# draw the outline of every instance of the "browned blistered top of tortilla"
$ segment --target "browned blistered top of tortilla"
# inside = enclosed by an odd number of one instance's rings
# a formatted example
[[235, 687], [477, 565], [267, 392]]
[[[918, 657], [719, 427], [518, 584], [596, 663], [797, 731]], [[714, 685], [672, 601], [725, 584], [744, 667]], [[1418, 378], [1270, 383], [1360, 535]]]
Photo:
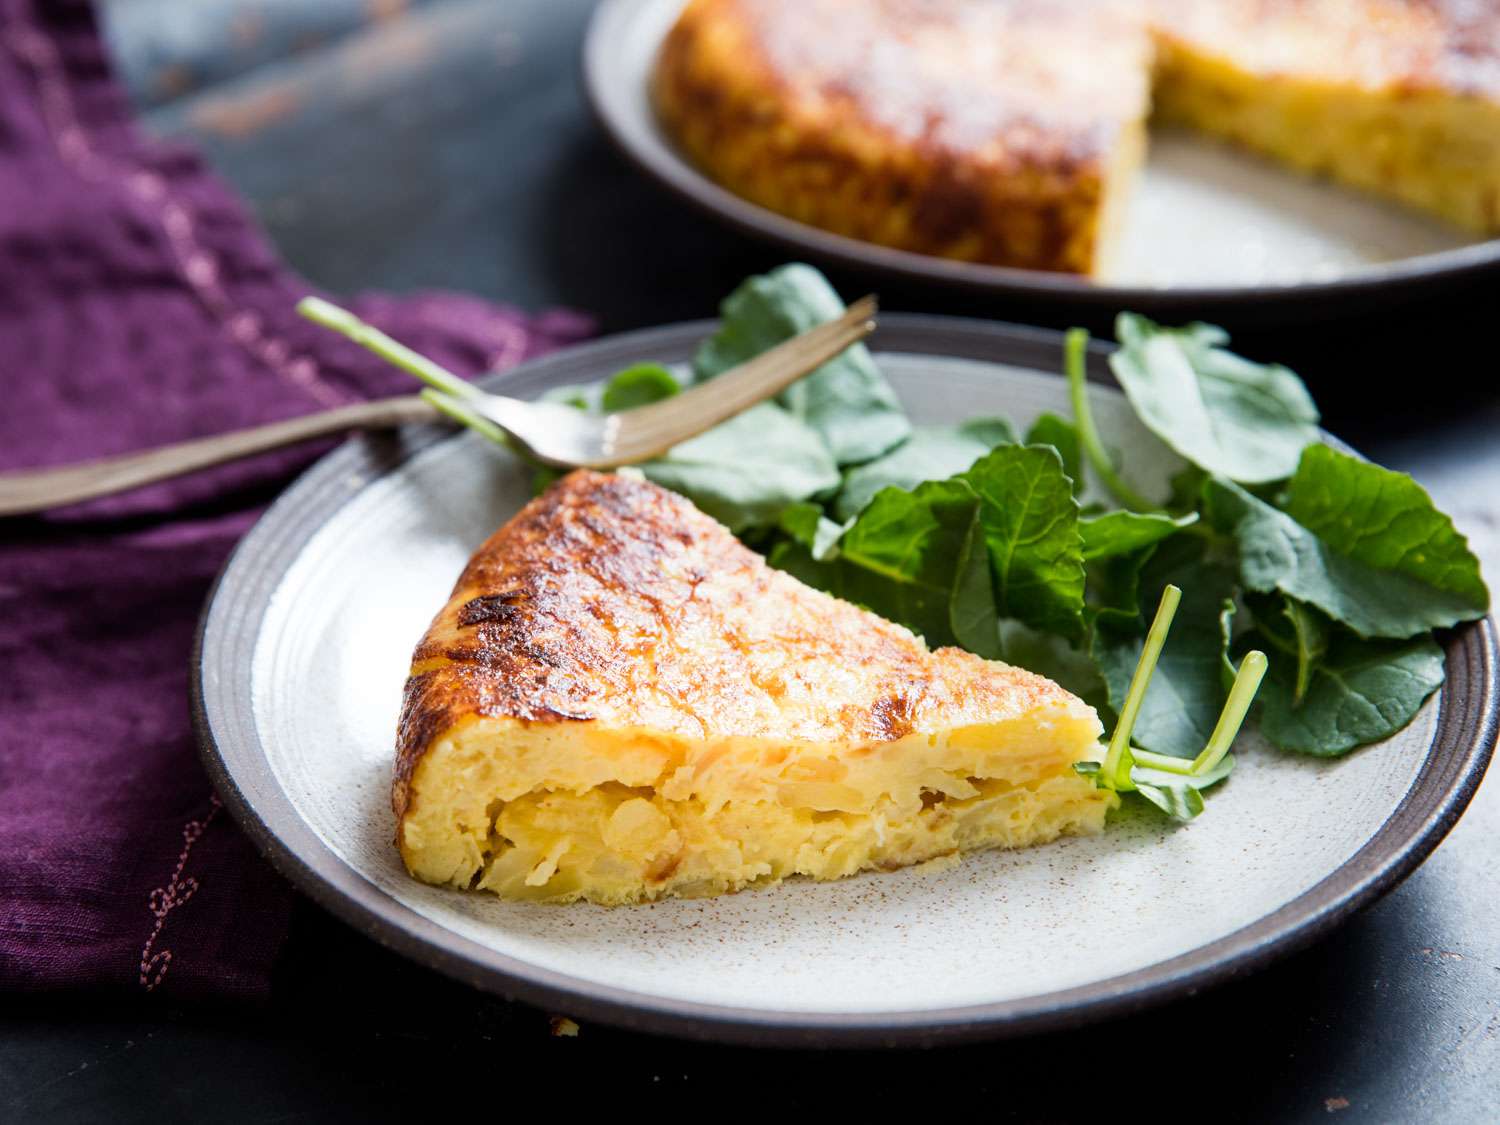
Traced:
[[912, 633], [861, 608], [813, 589], [768, 564], [681, 496], [635, 477], [576, 471], [530, 503], [480, 548], [461, 576], [452, 597], [415, 651], [400, 724], [398, 785], [433, 741], [470, 716], [506, 717], [533, 723], [586, 722], [689, 738], [747, 737], [845, 745], [891, 741], [909, 734], [1005, 721], [1049, 705], [1084, 708], [1073, 696], [1043, 677], [952, 648], [931, 651]]

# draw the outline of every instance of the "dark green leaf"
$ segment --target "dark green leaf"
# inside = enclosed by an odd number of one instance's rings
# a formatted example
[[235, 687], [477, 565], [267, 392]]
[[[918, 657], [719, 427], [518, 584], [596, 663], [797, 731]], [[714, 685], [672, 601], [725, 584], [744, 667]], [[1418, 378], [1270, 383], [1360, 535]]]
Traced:
[[1290, 516], [1231, 483], [1215, 477], [1205, 487], [1205, 515], [1221, 531], [1234, 534], [1239, 547], [1241, 579], [1249, 590], [1266, 593], [1279, 589], [1289, 597], [1313, 605], [1362, 636], [1400, 639], [1481, 616], [1484, 610], [1474, 604], [1472, 590], [1436, 587], [1411, 573], [1376, 568], [1336, 550]]
[[539, 397], [540, 401], [558, 403], [594, 413], [619, 411], [648, 404], [677, 394], [681, 388], [677, 379], [663, 366], [651, 362], [627, 367], [602, 383], [555, 387], [545, 391]]
[[1434, 590], [1453, 595], [1472, 609], [1472, 618], [1482, 616], [1489, 608], [1489, 594], [1481, 575], [1478, 561], [1448, 516], [1436, 509], [1428, 493], [1410, 477], [1320, 444], [1305, 450], [1287, 490], [1285, 512], [1339, 553], [1376, 569], [1400, 573]]
[[1173, 783], [1159, 785], [1137, 782], [1135, 791], [1174, 820], [1184, 822], [1194, 819], [1203, 812], [1204, 802], [1201, 793], [1195, 788], [1174, 778]]
[[1088, 562], [1136, 552], [1160, 541], [1197, 522], [1199, 516], [1193, 512], [1177, 518], [1161, 513], [1142, 513], [1120, 510], [1095, 517], [1082, 519], [1079, 524], [1084, 560]]
[[[1163, 541], [1141, 574], [1141, 604], [1155, 607], [1169, 582], [1183, 589], [1181, 603], [1134, 728], [1134, 741], [1145, 749], [1181, 757], [1194, 757], [1206, 745], [1228, 694], [1221, 673], [1225, 643], [1223, 629], [1226, 604], [1231, 606], [1235, 584], [1233, 570], [1210, 559], [1201, 540], [1185, 537]], [[1111, 705], [1116, 711], [1122, 706], [1145, 643], [1145, 622], [1126, 632], [1119, 631], [1101, 620], [1096, 626], [1091, 650], [1108, 686]]]
[[1301, 705], [1295, 704], [1297, 662], [1282, 654], [1274, 655], [1260, 693], [1262, 733], [1274, 744], [1283, 749], [1321, 756], [1339, 756], [1358, 746], [1389, 737], [1409, 723], [1425, 701], [1443, 682], [1444, 652], [1428, 635], [1405, 641], [1366, 641], [1339, 631], [1312, 676]]
[[1292, 627], [1296, 642], [1297, 666], [1295, 702], [1300, 704], [1308, 691], [1314, 672], [1326, 655], [1329, 642], [1328, 619], [1311, 607], [1287, 598], [1282, 611]]
[[825, 493], [839, 485], [840, 473], [818, 435], [788, 412], [772, 403], [763, 403], [676, 447], [663, 457], [638, 466], [650, 480], [681, 493], [734, 531], [765, 524], [774, 524], [786, 506]]
[[886, 487], [897, 487], [909, 491], [925, 481], [946, 479], [962, 472], [997, 445], [1014, 440], [1009, 425], [1002, 419], [978, 418], [958, 426], [917, 428], [904, 442], [887, 454], [847, 472], [843, 488], [834, 504], [834, 515], [841, 520], [848, 520], [861, 512], [877, 492]]
[[[854, 345], [786, 390], [778, 401], [820, 435], [839, 466], [862, 463], [884, 454], [907, 436], [911, 428], [902, 407], [864, 345]], [[721, 373], [818, 324], [837, 318], [846, 307], [821, 273], [807, 265], [791, 264], [745, 281], [721, 304], [722, 327], [700, 347], [694, 361], [694, 372], [700, 381]]]
[[951, 629], [956, 642], [969, 651], [988, 659], [1000, 658], [999, 618], [994, 596], [988, 548], [977, 502], [957, 560], [949, 611]]
[[959, 433], [984, 446], [985, 452], [1003, 444], [1015, 443], [1015, 432], [1010, 422], [1006, 418], [995, 416], [977, 416], [960, 423], [957, 429]]
[[627, 368], [614, 375], [604, 387], [601, 398], [602, 410], [607, 413], [626, 410], [645, 405], [673, 396], [679, 392], [681, 386], [670, 371], [658, 364], [646, 363]]
[[1084, 485], [1081, 444], [1077, 428], [1073, 422], [1057, 414], [1048, 412], [1037, 417], [1025, 436], [1025, 444], [1050, 445], [1057, 449], [1064, 466], [1064, 470], [1073, 482], [1076, 495]]
[[1256, 620], [1260, 635], [1295, 664], [1294, 699], [1299, 704], [1306, 693], [1317, 665], [1326, 654], [1333, 626], [1327, 617], [1312, 607], [1278, 593], [1273, 595], [1247, 594], [1247, 603]]
[[782, 529], [810, 552], [815, 561], [827, 561], [836, 556], [838, 541], [849, 525], [839, 524], [824, 516], [821, 506], [810, 502], [801, 502], [788, 506], [781, 514], [779, 523]]
[[1176, 821], [1186, 822], [1201, 814], [1204, 808], [1201, 791], [1211, 787], [1226, 779], [1234, 770], [1235, 758], [1229, 754], [1212, 769], [1199, 775], [1185, 775], [1139, 766], [1133, 767], [1130, 774], [1131, 781], [1138, 793]]
[[1169, 496], [1166, 503], [1167, 510], [1173, 514], [1184, 514], [1195, 510], [1200, 506], [1202, 489], [1209, 476], [1196, 466], [1190, 465], [1171, 476], [1169, 484]]
[[1087, 565], [1086, 614], [1091, 625], [1112, 628], [1117, 631], [1145, 630], [1147, 624], [1141, 620], [1140, 586], [1141, 571], [1155, 552], [1154, 545], [1131, 554], [1103, 558]]
[[1313, 674], [1328, 652], [1328, 619], [1311, 606], [1305, 606], [1300, 602], [1287, 597], [1286, 614], [1298, 639], [1298, 677], [1296, 695], [1296, 702], [1301, 703], [1313, 681]]
[[[917, 632], [933, 647], [955, 643], [954, 618], [960, 616], [968, 632], [978, 617], [995, 615], [981, 604], [985, 590], [969, 580], [969, 567], [959, 568], [969, 559], [980, 500], [962, 480], [928, 482], [909, 492], [892, 487], [881, 491], [840, 540], [839, 557], [843, 596]], [[959, 613], [953, 611], [956, 586], [968, 600]]]
[[806, 585], [840, 597], [844, 596], [841, 565], [836, 561], [820, 561], [814, 558], [810, 550], [802, 544], [793, 540], [782, 540], [773, 545], [767, 560], [769, 565], [789, 573]]
[[779, 522], [781, 529], [806, 548], [812, 549], [821, 521], [826, 518], [820, 505], [810, 502], [799, 502], [790, 505], [781, 512]]
[[1224, 601], [1219, 615], [1221, 650], [1220, 668], [1221, 672], [1221, 684], [1226, 694], [1231, 690], [1239, 669], [1234, 658], [1235, 632], [1235, 620], [1237, 612], [1237, 602], [1231, 598]]
[[1142, 422], [1185, 458], [1204, 469], [1244, 483], [1272, 482], [1292, 475], [1303, 448], [1318, 440], [1317, 411], [1301, 380], [1284, 366], [1255, 364], [1224, 349], [1229, 337], [1220, 329], [1200, 323], [1169, 330], [1135, 314], [1122, 314], [1115, 325], [1120, 348], [1110, 357], [1111, 366]]
[[982, 500], [980, 515], [990, 556], [998, 614], [1042, 630], [1072, 637], [1081, 633], [1084, 585], [1081, 540], [1078, 530], [1078, 505], [1056, 449], [1050, 447], [1006, 445], [994, 449], [959, 478], [969, 484]]

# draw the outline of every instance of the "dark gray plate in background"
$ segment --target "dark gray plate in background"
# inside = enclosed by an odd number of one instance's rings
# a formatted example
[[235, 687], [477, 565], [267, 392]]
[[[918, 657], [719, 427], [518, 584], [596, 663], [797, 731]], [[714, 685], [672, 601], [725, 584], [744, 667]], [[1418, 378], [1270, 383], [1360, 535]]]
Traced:
[[[1387, 302], [1433, 288], [1500, 274], [1500, 240], [1480, 241], [1399, 206], [1376, 201], [1352, 190], [1318, 182], [1196, 138], [1156, 137], [1146, 175], [1132, 199], [1126, 225], [1125, 256], [1137, 262], [1132, 273], [1152, 272], [1158, 254], [1170, 260], [1148, 281], [1097, 282], [1070, 275], [949, 260], [876, 245], [818, 229], [768, 210], [727, 191], [691, 165], [661, 133], [650, 107], [645, 85], [657, 47], [682, 0], [604, 0], [596, 10], [583, 48], [583, 81], [594, 115], [625, 157], [684, 201], [741, 230], [823, 263], [909, 280], [1048, 301], [1168, 314], [1211, 315], [1217, 309], [1265, 306], [1299, 316], [1324, 314], [1333, 305]], [[1214, 261], [1206, 275], [1194, 262]]]

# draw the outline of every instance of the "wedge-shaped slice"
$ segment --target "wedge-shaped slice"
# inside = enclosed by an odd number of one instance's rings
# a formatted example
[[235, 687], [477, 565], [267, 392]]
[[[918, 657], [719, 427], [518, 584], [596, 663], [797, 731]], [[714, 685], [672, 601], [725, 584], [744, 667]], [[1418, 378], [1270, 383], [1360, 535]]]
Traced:
[[1099, 830], [1114, 798], [1074, 773], [1071, 763], [1096, 754], [1100, 723], [1092, 709], [1045, 678], [953, 649], [930, 651], [912, 633], [772, 568], [684, 498], [632, 477], [574, 472], [531, 503], [479, 550], [419, 647], [407, 683], [393, 796], [400, 850], [411, 873], [429, 882], [487, 889], [507, 897], [611, 904], [720, 893], [797, 874], [833, 879], [867, 868], [889, 869], [979, 847], [1015, 847]]

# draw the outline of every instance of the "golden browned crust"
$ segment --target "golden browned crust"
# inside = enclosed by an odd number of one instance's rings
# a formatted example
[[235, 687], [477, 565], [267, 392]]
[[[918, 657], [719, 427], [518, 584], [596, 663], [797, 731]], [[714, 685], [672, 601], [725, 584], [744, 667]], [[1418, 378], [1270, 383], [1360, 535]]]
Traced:
[[807, 587], [739, 543], [726, 529], [674, 493], [633, 477], [576, 471], [533, 501], [480, 548], [414, 654], [400, 724], [393, 801], [398, 819], [406, 813], [409, 781], [419, 759], [442, 734], [475, 715], [540, 723], [579, 722], [701, 739], [731, 736], [859, 745], [892, 741], [904, 735], [1016, 718], [1045, 703], [1077, 704], [1071, 695], [1042, 677], [950, 648], [931, 651], [910, 632], [868, 612]]
[[1094, 266], [1102, 212], [1120, 164], [1132, 164], [1146, 110], [1147, 39], [1129, 0], [1047, 0], [978, 5], [951, 0], [692, 0], [664, 42], [655, 73], [654, 100], [666, 128], [694, 161], [733, 191], [780, 213], [851, 237], [913, 251], [967, 260], [1051, 270], [1086, 271]]

